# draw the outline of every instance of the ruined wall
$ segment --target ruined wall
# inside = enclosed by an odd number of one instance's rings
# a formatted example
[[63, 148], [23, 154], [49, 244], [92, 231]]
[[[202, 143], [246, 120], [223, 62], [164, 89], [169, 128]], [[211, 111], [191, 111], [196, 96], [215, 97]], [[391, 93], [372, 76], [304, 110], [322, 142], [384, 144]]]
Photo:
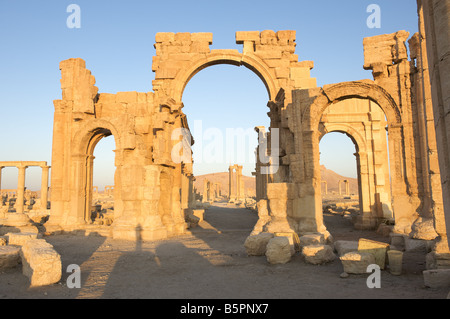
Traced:
[[[131, 239], [142, 238], [148, 239], [163, 238], [173, 234], [182, 233], [185, 228], [184, 217], [182, 213], [179, 189], [181, 184], [181, 164], [172, 162], [171, 153], [174, 146], [179, 140], [172, 140], [171, 133], [174, 128], [183, 126], [183, 115], [172, 111], [170, 106], [154, 104], [155, 93], [121, 92], [116, 94], [98, 93], [94, 78], [81, 59], [70, 59], [60, 63], [61, 74], [62, 100], [55, 100], [55, 106], [52, 159], [51, 193], [52, 209], [50, 225], [68, 230], [73, 229], [81, 229], [89, 222], [92, 197], [93, 150], [100, 139], [113, 134], [116, 146], [115, 154], [114, 199], [114, 237]], [[162, 197], [161, 184], [167, 185]]]

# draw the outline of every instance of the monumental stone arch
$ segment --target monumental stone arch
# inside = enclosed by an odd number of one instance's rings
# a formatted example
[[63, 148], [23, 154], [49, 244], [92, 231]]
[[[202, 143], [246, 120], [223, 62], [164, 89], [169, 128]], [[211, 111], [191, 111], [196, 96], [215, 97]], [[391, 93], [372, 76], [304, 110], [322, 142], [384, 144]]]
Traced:
[[[414, 35], [409, 42], [412, 54], [409, 60], [406, 44], [409, 33], [405, 31], [364, 39], [364, 68], [372, 71], [374, 79], [340, 83], [318, 87], [309, 74], [315, 63], [300, 60], [295, 51], [296, 31], [267, 31], [236, 32], [236, 43], [243, 45], [243, 50], [210, 50], [212, 33], [157, 33], [152, 68], [156, 78], [152, 81], [153, 92], [139, 92], [99, 93], [94, 79], [82, 59], [69, 59], [60, 63], [62, 99], [55, 101], [51, 187], [51, 216], [46, 228], [89, 231], [92, 227], [88, 219], [93, 190], [92, 177], [93, 149], [101, 138], [113, 134], [116, 143], [115, 158], [114, 221], [111, 227], [96, 230], [115, 238], [153, 240], [184, 234], [194, 207], [191, 140], [180, 134], [180, 129], [189, 130], [182, 99], [184, 89], [191, 78], [202, 69], [218, 64], [228, 64], [247, 67], [260, 77], [267, 89], [270, 126], [267, 131], [261, 127], [254, 128], [267, 138], [259, 144], [268, 146], [269, 164], [258, 161], [255, 169], [259, 197], [258, 208], [259, 220], [252, 233], [328, 233], [323, 221], [321, 191], [319, 140], [326, 132], [339, 131], [348, 134], [356, 144], [361, 197], [361, 213], [354, 227], [373, 230], [385, 219], [395, 219], [395, 233], [420, 239], [439, 240], [439, 252], [448, 252], [441, 186], [436, 180], [440, 180], [433, 129], [426, 124], [432, 119], [426, 99], [423, 72], [416, 63], [423, 57], [418, 49], [419, 35]], [[340, 118], [336, 110], [358, 104], [357, 111]], [[262, 178], [260, 172], [269, 165], [269, 176]]]

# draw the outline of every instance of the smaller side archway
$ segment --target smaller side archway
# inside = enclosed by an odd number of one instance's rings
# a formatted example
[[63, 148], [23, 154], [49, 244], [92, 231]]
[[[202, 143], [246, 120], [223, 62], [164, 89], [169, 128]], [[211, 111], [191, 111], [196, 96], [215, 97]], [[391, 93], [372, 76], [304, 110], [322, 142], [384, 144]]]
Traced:
[[[304, 161], [312, 163], [305, 172], [301, 187], [313, 188], [315, 198], [321, 197], [320, 176], [320, 158], [319, 143], [320, 139], [326, 132], [341, 131], [351, 136], [358, 148], [356, 156], [359, 169], [360, 187], [361, 213], [355, 225], [357, 229], [375, 229], [382, 219], [392, 220], [394, 216], [394, 209], [393, 200], [398, 199], [402, 200], [405, 181], [401, 174], [401, 169], [404, 143], [402, 139], [402, 126], [400, 112], [393, 99], [381, 87], [364, 81], [326, 86], [316, 93], [310, 104], [305, 107], [301, 114], [302, 128], [303, 133], [301, 142]], [[316, 206], [314, 214], [316, 217], [321, 214], [320, 207]], [[339, 114], [340, 105], [347, 105], [348, 110], [343, 111]], [[386, 137], [386, 127], [389, 128], [389, 142]], [[391, 184], [396, 189], [396, 193], [391, 193]], [[390, 152], [392, 146], [396, 147]]]

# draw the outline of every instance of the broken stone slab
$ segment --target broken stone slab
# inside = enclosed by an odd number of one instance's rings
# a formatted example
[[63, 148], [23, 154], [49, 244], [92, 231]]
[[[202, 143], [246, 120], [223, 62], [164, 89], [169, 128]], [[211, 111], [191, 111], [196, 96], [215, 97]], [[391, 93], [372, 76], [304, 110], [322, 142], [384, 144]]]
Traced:
[[424, 280], [424, 284], [426, 287], [433, 288], [449, 288], [450, 286], [450, 269], [435, 269], [431, 270], [427, 270], [423, 272]]
[[344, 272], [351, 274], [366, 274], [368, 266], [376, 263], [375, 261], [375, 257], [373, 254], [366, 252], [361, 252], [355, 251], [353, 252], [349, 252], [340, 257], [342, 263], [344, 268]]
[[247, 237], [246, 242], [245, 240], [244, 246], [246, 249], [248, 255], [251, 256], [264, 256], [266, 252], [266, 248], [269, 242], [273, 237], [274, 239], [274, 234], [270, 233], [259, 233], [261, 234], [254, 235]]
[[60, 255], [54, 250], [53, 246], [43, 239], [32, 239], [34, 240], [29, 240], [23, 245], [20, 253], [23, 266], [22, 269], [23, 274], [29, 278], [32, 287], [50, 285], [60, 281], [62, 274], [62, 264]]
[[386, 263], [386, 259], [387, 251], [389, 250], [390, 246], [389, 244], [361, 238], [358, 242], [358, 251], [361, 252], [365, 252], [373, 254], [375, 258], [375, 262], [380, 268], [381, 269], [385, 269]]
[[335, 249], [338, 255], [338, 256], [342, 256], [349, 252], [357, 251], [358, 249], [358, 241], [349, 241], [339, 240], [341, 241], [336, 241], [334, 244]]
[[291, 246], [288, 237], [275, 237], [270, 239], [267, 245], [265, 254], [268, 262], [271, 264], [284, 264], [288, 263], [291, 259], [292, 255], [291, 250]]
[[8, 238], [8, 243], [9, 245], [22, 246], [28, 241], [33, 239], [37, 239], [38, 238], [38, 234], [34, 233], [30, 233], [29, 232], [25, 233], [10, 233], [6, 235]]
[[328, 263], [334, 261], [336, 257], [331, 246], [325, 245], [316, 244], [312, 245], [304, 246], [302, 250], [302, 254], [304, 257], [306, 262], [311, 264], [318, 265]]
[[1, 246], [0, 249], [0, 271], [16, 267], [20, 264], [21, 259], [20, 256], [20, 247], [14, 246]]

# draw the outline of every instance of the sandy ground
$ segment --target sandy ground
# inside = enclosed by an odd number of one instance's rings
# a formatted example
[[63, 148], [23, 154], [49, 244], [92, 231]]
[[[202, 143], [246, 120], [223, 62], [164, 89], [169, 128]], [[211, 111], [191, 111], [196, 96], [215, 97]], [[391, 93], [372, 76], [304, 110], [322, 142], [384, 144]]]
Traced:
[[[162, 298], [197, 299], [201, 298], [226, 299], [320, 299], [324, 298], [373, 299], [442, 299], [447, 297], [448, 289], [432, 289], [424, 287], [422, 272], [425, 268], [425, 252], [406, 252], [404, 258], [404, 272], [402, 276], [393, 276], [386, 270], [381, 272], [381, 289], [369, 289], [366, 284], [368, 275], [352, 275], [347, 278], [340, 278], [343, 268], [339, 259], [326, 265], [318, 266], [306, 264], [298, 253], [289, 263], [284, 265], [269, 265], [264, 257], [247, 257], [243, 243], [257, 220], [256, 213], [246, 209], [226, 207], [224, 203], [217, 203], [205, 213], [205, 221], [187, 235], [167, 240], [154, 242], [131, 242], [95, 236], [54, 235], [46, 238], [61, 255], [63, 266], [63, 277], [60, 283], [40, 288], [29, 288], [29, 281], [18, 268], [0, 274], [0, 298], [6, 299], [23, 298], [55, 299], [94, 298]], [[355, 240], [365, 238], [388, 242], [388, 238], [379, 236], [374, 232], [355, 231], [349, 221], [337, 215], [324, 215], [325, 222], [334, 239]], [[70, 273], [65, 271], [70, 263], [81, 266], [81, 288], [68, 288], [66, 283]]]

